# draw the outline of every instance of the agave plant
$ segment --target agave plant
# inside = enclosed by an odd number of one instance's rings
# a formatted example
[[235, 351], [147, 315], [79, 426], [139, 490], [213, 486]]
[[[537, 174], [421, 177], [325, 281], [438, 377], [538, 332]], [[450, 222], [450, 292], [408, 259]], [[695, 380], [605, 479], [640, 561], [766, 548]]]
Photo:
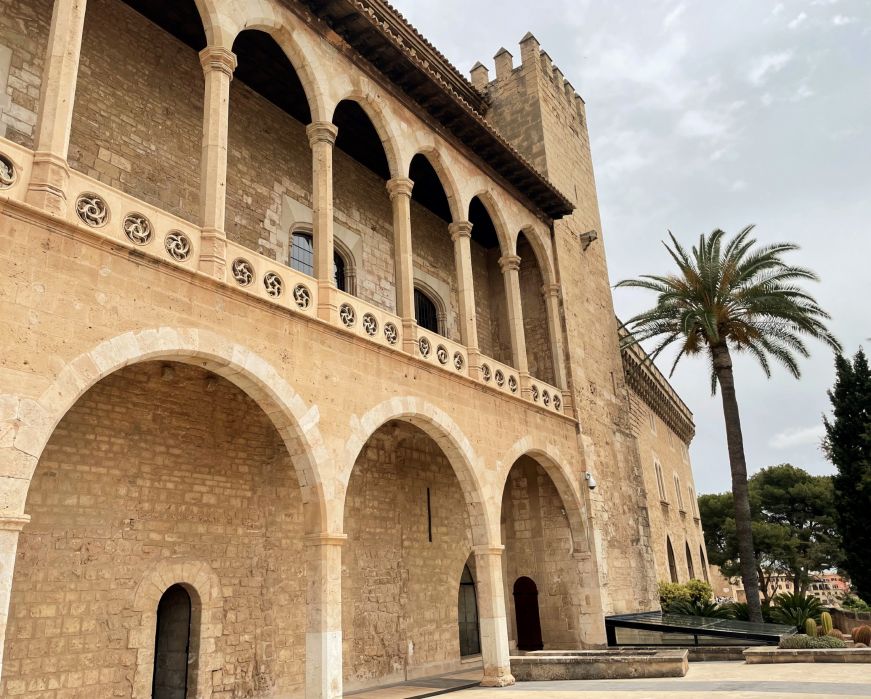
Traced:
[[727, 606], [722, 606], [710, 600], [693, 600], [679, 599], [670, 605], [666, 611], [670, 614], [716, 618], [732, 618], [731, 609]]
[[817, 598], [790, 593], [781, 593], [774, 598], [774, 605], [771, 610], [772, 620], [778, 623], [795, 626], [800, 629], [804, 629], [806, 621], [810, 619], [818, 621], [824, 608]]

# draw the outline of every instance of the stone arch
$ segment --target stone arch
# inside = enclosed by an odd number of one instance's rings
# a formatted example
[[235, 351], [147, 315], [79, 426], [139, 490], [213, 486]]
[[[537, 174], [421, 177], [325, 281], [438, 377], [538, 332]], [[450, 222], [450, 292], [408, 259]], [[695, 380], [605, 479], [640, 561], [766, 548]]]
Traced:
[[141, 615], [139, 626], [128, 630], [128, 648], [137, 650], [137, 658], [133, 681], [133, 699], [149, 699], [152, 695], [153, 667], [158, 605], [163, 594], [173, 585], [181, 585], [188, 593], [191, 599], [190, 663], [189, 678], [194, 684], [189, 690], [191, 696], [207, 698], [212, 694], [211, 673], [222, 666], [214, 651], [215, 640], [223, 633], [223, 590], [218, 577], [212, 568], [204, 561], [183, 559], [165, 559], [156, 563], [142, 578], [134, 593], [133, 610]]
[[590, 548], [585, 521], [587, 514], [586, 507], [577, 490], [572, 484], [572, 474], [565, 461], [556, 449], [549, 445], [536, 445], [530, 437], [524, 437], [511, 446], [496, 468], [499, 473], [498, 488], [501, 497], [512, 467], [522, 456], [528, 456], [538, 463], [551, 479], [564, 505], [572, 539], [572, 553], [577, 554], [590, 553]]
[[[328, 120], [326, 116], [327, 112], [323, 91], [316, 77], [321, 73], [316, 61], [311, 58], [317, 55], [314, 45], [294, 26], [297, 21], [288, 11], [278, 15], [273, 4], [265, 0], [255, 0], [244, 4], [246, 8], [244, 16], [235, 16], [232, 21], [227, 17], [238, 14], [238, 10], [230, 9], [225, 13], [217, 12], [223, 20], [218, 45], [231, 50], [237, 36], [245, 30], [258, 30], [270, 35], [284, 53], [299, 78], [302, 85], [313, 121]], [[206, 30], [210, 45], [213, 41]], [[215, 0], [198, 0], [202, 2], [212, 2]]]
[[498, 533], [493, 527], [494, 518], [488, 509], [483, 487], [477, 475], [483, 468], [469, 441], [449, 415], [440, 409], [421, 399], [413, 397], [391, 398], [375, 406], [361, 416], [351, 416], [351, 434], [344, 446], [341, 470], [342, 502], [337, 511], [344, 512], [344, 501], [356, 459], [372, 435], [389, 421], [397, 420], [416, 426], [432, 439], [446, 456], [460, 484], [468, 509], [474, 545], [490, 545], [499, 540]]
[[481, 202], [486, 210], [492, 221], [498, 237], [501, 256], [513, 254], [515, 248], [514, 241], [509, 233], [505, 218], [494, 194], [489, 188], [477, 190], [464, 204], [464, 210], [467, 216], [473, 199], [478, 198]]
[[435, 172], [445, 193], [453, 222], [466, 220], [466, 216], [461, 204], [459, 193], [460, 191], [450, 169], [446, 164], [441, 152], [434, 146], [426, 146], [415, 149], [410, 155], [404, 176], [408, 176], [412, 161], [416, 155], [424, 156]]
[[219, 6], [221, 4], [220, 0], [194, 0], [202, 22], [207, 41], [208, 46], [225, 47], [232, 46], [234, 33], [227, 25], [225, 18], [221, 14]]
[[317, 407], [307, 407], [304, 401], [269, 363], [243, 346], [209, 330], [190, 328], [163, 327], [128, 332], [105, 341], [66, 364], [52, 383], [36, 401], [20, 399], [14, 396], [0, 396], [0, 405], [16, 414], [17, 429], [12, 446], [0, 452], [0, 463], [5, 467], [0, 473], [8, 481], [4, 490], [6, 500], [0, 502], [0, 514], [16, 516], [23, 514], [28, 489], [39, 458], [59, 422], [80, 397], [99, 381], [123, 367], [144, 361], [164, 359], [199, 366], [225, 378], [248, 394], [265, 412], [282, 438], [294, 465], [302, 493], [306, 531], [313, 533], [325, 531], [339, 523], [329, 521], [327, 502], [331, 494], [324, 492], [324, 483], [320, 474], [321, 465], [327, 462], [327, 449], [319, 430]]
[[516, 255], [518, 239], [521, 232], [529, 243], [536, 258], [538, 266], [542, 274], [544, 285], [556, 284], [556, 280], [552, 264], [552, 260], [550, 252], [544, 241], [542, 241], [539, 231], [532, 225], [526, 225], [521, 227], [513, 237], [511, 247]]
[[337, 107], [344, 101], [352, 101], [359, 105], [371, 122], [380, 140], [386, 157], [391, 178], [399, 177], [401, 172], [399, 151], [397, 135], [391, 125], [394, 119], [380, 99], [374, 98], [362, 89], [354, 88], [341, 94], [326, 111], [325, 121], [332, 121]]

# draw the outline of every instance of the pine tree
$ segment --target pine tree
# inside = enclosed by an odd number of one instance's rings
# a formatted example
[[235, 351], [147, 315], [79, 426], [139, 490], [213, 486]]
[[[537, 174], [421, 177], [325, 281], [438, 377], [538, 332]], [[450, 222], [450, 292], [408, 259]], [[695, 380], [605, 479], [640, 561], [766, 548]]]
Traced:
[[851, 577], [855, 592], [864, 600], [871, 600], [871, 528], [869, 520], [871, 513], [871, 370], [864, 352], [860, 349], [852, 362], [840, 355], [836, 359], [836, 382], [829, 395], [833, 408], [832, 420], [824, 417], [826, 432], [826, 453], [839, 472], [834, 477], [835, 501], [837, 506], [838, 524], [843, 543], [846, 568]]

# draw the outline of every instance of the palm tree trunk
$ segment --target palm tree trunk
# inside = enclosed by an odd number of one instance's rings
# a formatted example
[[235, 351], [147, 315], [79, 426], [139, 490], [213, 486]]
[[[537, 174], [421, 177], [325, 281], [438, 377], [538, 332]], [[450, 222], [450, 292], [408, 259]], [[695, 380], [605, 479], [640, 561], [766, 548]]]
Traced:
[[760, 601], [760, 590], [753, 544], [747, 473], [739, 411], [734, 384], [733, 367], [728, 347], [723, 344], [711, 348], [714, 369], [719, 384], [723, 407], [734, 499], [736, 531], [742, 579], [746, 595], [750, 621], [763, 622]]

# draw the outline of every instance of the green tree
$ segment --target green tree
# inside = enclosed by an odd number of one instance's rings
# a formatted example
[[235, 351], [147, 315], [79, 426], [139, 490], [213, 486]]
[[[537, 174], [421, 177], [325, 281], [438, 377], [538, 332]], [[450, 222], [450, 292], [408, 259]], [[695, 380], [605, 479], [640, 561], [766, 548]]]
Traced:
[[706, 355], [710, 363], [712, 393], [719, 387], [723, 407], [735, 510], [735, 521], [742, 578], [746, 592], [750, 620], [760, 622], [762, 618], [752, 532], [746, 461], [733, 370], [732, 353], [747, 353], [758, 361], [766, 375], [770, 376], [770, 360], [780, 363], [796, 377], [801, 376], [796, 356], [809, 356], [802, 336], [820, 339], [839, 352], [841, 347], [823, 323], [829, 316], [797, 283], [818, 278], [812, 271], [785, 263], [782, 255], [798, 248], [786, 242], [761, 247], [751, 236], [753, 226], [748, 226], [727, 242], [721, 229], [700, 237], [698, 246], [686, 251], [670, 232], [671, 245], [665, 246], [677, 268], [677, 273], [666, 275], [649, 275], [621, 282], [616, 286], [641, 288], [657, 294], [656, 306], [629, 319], [630, 334], [623, 342], [629, 344], [654, 339], [658, 342], [650, 355], [652, 361], [666, 348], [676, 343], [679, 347], [671, 372], [683, 356]]
[[825, 450], [830, 460], [838, 469], [833, 479], [838, 523], [845, 554], [844, 565], [849, 573], [855, 590], [862, 599], [871, 600], [871, 528], [868, 523], [871, 506], [871, 372], [865, 353], [860, 348], [852, 362], [840, 355], [836, 359], [836, 383], [829, 396], [833, 409], [832, 419], [824, 418], [826, 431]]
[[[829, 476], [814, 476], [799, 468], [786, 464], [763, 469], [748, 480], [754, 548], [760, 591], [765, 602], [770, 602], [775, 591], [770, 583], [772, 576], [786, 574], [792, 578], [796, 592], [803, 595], [810, 580], [809, 572], [838, 565], [842, 557], [839, 538], [835, 526], [834, 490]], [[705, 525], [705, 540], [710, 562], [720, 567], [725, 576], [732, 577], [740, 574], [739, 554], [732, 493], [699, 496], [699, 513]]]

